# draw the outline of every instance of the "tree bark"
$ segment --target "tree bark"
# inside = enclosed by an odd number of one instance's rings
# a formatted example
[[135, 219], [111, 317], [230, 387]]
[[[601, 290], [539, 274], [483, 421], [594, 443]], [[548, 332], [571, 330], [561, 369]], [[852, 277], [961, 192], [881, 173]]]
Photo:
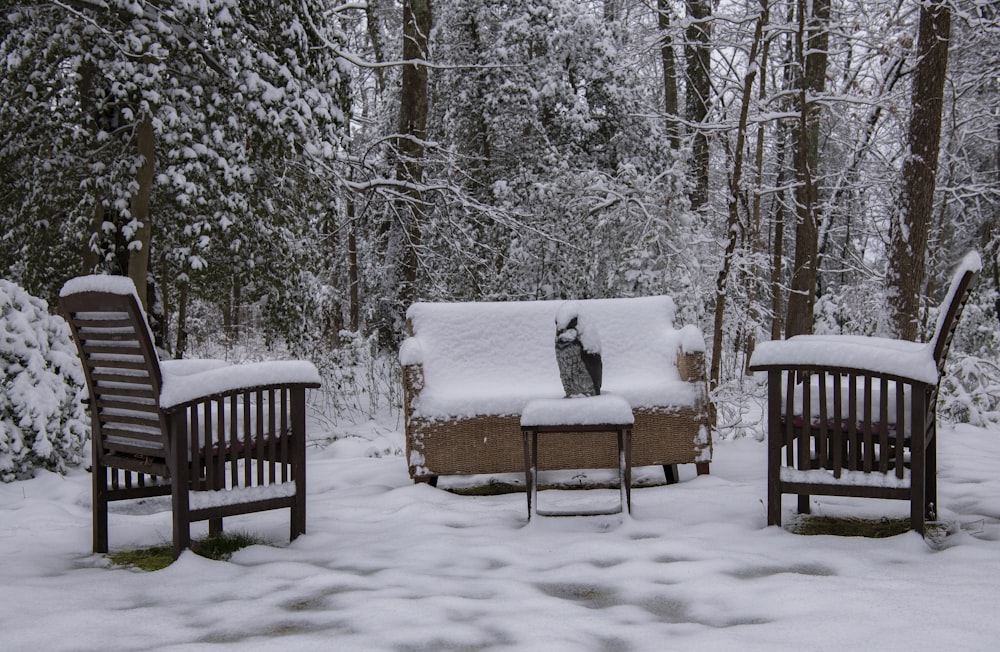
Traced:
[[658, 25], [660, 30], [661, 42], [660, 48], [664, 86], [664, 107], [666, 119], [666, 129], [671, 146], [675, 149], [679, 148], [680, 144], [681, 127], [678, 119], [679, 111], [676, 62], [674, 54], [673, 37], [670, 31], [670, 0], [658, 0]]
[[429, 57], [428, 42], [432, 23], [431, 0], [406, 0], [403, 4], [403, 60], [410, 62], [403, 65], [402, 72], [398, 136], [396, 140], [397, 156], [396, 177], [404, 186], [398, 206], [401, 223], [401, 278], [399, 297], [404, 305], [413, 301], [424, 208], [421, 187], [423, 173], [428, 107], [428, 68], [422, 63]]
[[947, 66], [951, 16], [948, 5], [941, 0], [931, 0], [921, 5], [918, 41], [918, 58], [912, 89], [912, 111], [908, 132], [908, 153], [903, 163], [901, 196], [897, 204], [890, 247], [888, 276], [890, 320], [895, 336], [908, 340], [916, 340], [919, 334], [921, 289], [924, 282], [929, 225], [932, 217], [940, 138], [944, 88]]
[[149, 267], [151, 238], [151, 221], [150, 202], [154, 178], [155, 154], [155, 138], [151, 115], [145, 114], [136, 127], [136, 138], [137, 152], [144, 159], [136, 174], [137, 189], [131, 200], [131, 217], [141, 225], [128, 243], [128, 276], [133, 280], [144, 309], [149, 309], [149, 301], [147, 295], [147, 275]]
[[816, 296], [818, 248], [817, 201], [816, 173], [819, 161], [819, 107], [814, 100], [825, 90], [829, 36], [827, 31], [830, 15], [830, 0], [812, 0], [812, 15], [807, 14], [809, 4], [804, 0], [799, 0], [798, 60], [802, 69], [799, 79], [799, 118], [795, 141], [796, 185], [796, 212], [795, 259], [792, 274], [791, 289], [787, 307], [785, 334], [789, 337], [813, 332], [813, 312]]
[[707, 133], [702, 126], [707, 117], [710, 105], [711, 82], [709, 74], [711, 49], [710, 44], [710, 20], [712, 6], [710, 0], [686, 0], [688, 18], [685, 49], [687, 85], [685, 97], [685, 117], [693, 127], [692, 142], [692, 167], [693, 185], [690, 195], [691, 210], [697, 210], [708, 201], [710, 152]]

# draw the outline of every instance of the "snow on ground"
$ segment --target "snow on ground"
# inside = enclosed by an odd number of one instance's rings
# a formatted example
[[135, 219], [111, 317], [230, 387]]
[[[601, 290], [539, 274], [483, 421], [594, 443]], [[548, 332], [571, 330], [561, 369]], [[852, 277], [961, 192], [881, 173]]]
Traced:
[[[120, 650], [280, 649], [301, 650], [801, 650], [995, 650], [1000, 628], [994, 609], [1000, 580], [1000, 428], [944, 427], [940, 439], [940, 502], [944, 518], [954, 524], [954, 532], [934, 547], [913, 532], [887, 539], [797, 535], [765, 524], [765, 445], [751, 438], [717, 442], [711, 476], [695, 477], [693, 468], [681, 467], [681, 484], [634, 489], [632, 516], [536, 518], [528, 525], [524, 493], [472, 498], [409, 482], [403, 457], [382, 452], [402, 448], [402, 436], [396, 429], [372, 423], [337, 428], [338, 441], [313, 427], [308, 469], [308, 534], [287, 545], [287, 510], [227, 519], [227, 528], [253, 531], [276, 545], [244, 548], [229, 562], [210, 561], [187, 552], [168, 569], [151, 573], [111, 566], [106, 557], [91, 555], [89, 475], [77, 469], [66, 478], [44, 472], [34, 479], [0, 486], [0, 650], [90, 650], [111, 645]], [[112, 549], [129, 549], [164, 543], [170, 538], [170, 519], [162, 500], [116, 507], [109, 524]], [[906, 502], [819, 498], [813, 511], [833, 515], [906, 516]], [[617, 498], [617, 491], [540, 491], [540, 502], [584, 503]], [[790, 518], [794, 497], [785, 497], [786, 519]]]

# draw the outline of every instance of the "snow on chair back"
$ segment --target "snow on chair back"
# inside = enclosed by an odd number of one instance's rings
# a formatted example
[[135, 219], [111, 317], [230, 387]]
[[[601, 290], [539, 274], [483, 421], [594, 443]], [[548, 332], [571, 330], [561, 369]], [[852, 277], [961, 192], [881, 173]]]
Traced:
[[148, 470], [152, 463], [164, 463], [166, 454], [163, 438], [164, 426], [158, 403], [162, 379], [158, 361], [131, 281], [123, 277], [104, 277], [103, 284], [94, 283], [87, 289], [71, 284], [60, 300], [77, 344], [87, 381], [92, 417], [94, 446], [99, 448], [101, 454], [135, 458], [134, 470]]
[[941, 306], [934, 335], [932, 340], [934, 344], [934, 358], [938, 366], [939, 373], [943, 376], [948, 352], [953, 338], [969, 295], [969, 290], [982, 267], [982, 261], [978, 252], [973, 251], [966, 255], [955, 272], [947, 294]]

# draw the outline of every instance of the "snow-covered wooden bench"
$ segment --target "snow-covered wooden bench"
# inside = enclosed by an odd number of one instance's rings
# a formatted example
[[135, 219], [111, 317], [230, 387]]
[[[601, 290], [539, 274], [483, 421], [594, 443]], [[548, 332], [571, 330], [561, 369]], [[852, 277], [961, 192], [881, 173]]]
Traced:
[[[411, 478], [434, 483], [439, 475], [512, 473], [524, 470], [520, 415], [529, 400], [564, 397], [554, 350], [555, 317], [563, 301], [416, 303], [407, 312], [409, 335], [400, 348], [404, 393], [406, 452]], [[634, 410], [632, 466], [663, 466], [671, 483], [676, 463], [697, 463], [698, 474], [707, 473], [711, 456], [712, 419], [704, 371], [704, 339], [696, 326], [674, 327], [675, 304], [669, 296], [578, 301], [580, 316], [599, 333], [603, 363], [603, 392], [624, 397]], [[548, 469], [589, 469], [610, 467], [618, 455], [613, 443], [590, 432], [548, 436], [541, 451]]]
[[108, 502], [168, 495], [172, 498], [174, 557], [190, 544], [190, 523], [208, 519], [210, 533], [221, 533], [223, 517], [290, 507], [290, 539], [305, 532], [306, 487], [305, 482], [305, 389], [320, 387], [319, 371], [308, 361], [280, 361], [235, 365], [209, 360], [159, 361], [132, 281], [126, 277], [97, 275], [75, 278], [66, 283], [60, 294], [60, 308], [69, 323], [85, 374], [92, 418], [93, 546], [95, 553], [108, 551]]
[[798, 494], [798, 512], [810, 513], [810, 494], [910, 500], [911, 528], [923, 533], [925, 518], [933, 518], [936, 510], [936, 397], [948, 350], [970, 289], [982, 264], [979, 254], [972, 252], [960, 263], [940, 311], [935, 334], [928, 344], [874, 337], [808, 335], [759, 344], [751, 360], [750, 370], [768, 372], [768, 525], [781, 525], [781, 497], [783, 493]]

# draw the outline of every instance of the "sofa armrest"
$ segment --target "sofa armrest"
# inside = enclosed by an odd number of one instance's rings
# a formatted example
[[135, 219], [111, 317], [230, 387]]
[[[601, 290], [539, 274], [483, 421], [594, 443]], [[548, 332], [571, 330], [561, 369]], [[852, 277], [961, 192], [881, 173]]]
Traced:
[[424, 386], [424, 379], [423, 366], [420, 364], [403, 364], [401, 367], [401, 375], [403, 391], [404, 424], [409, 424], [410, 416], [413, 410], [413, 402], [422, 390]]
[[680, 377], [684, 382], [701, 383], [706, 382], [707, 379], [705, 369], [705, 356], [704, 352], [685, 352], [679, 349], [678, 351], [677, 366]]

